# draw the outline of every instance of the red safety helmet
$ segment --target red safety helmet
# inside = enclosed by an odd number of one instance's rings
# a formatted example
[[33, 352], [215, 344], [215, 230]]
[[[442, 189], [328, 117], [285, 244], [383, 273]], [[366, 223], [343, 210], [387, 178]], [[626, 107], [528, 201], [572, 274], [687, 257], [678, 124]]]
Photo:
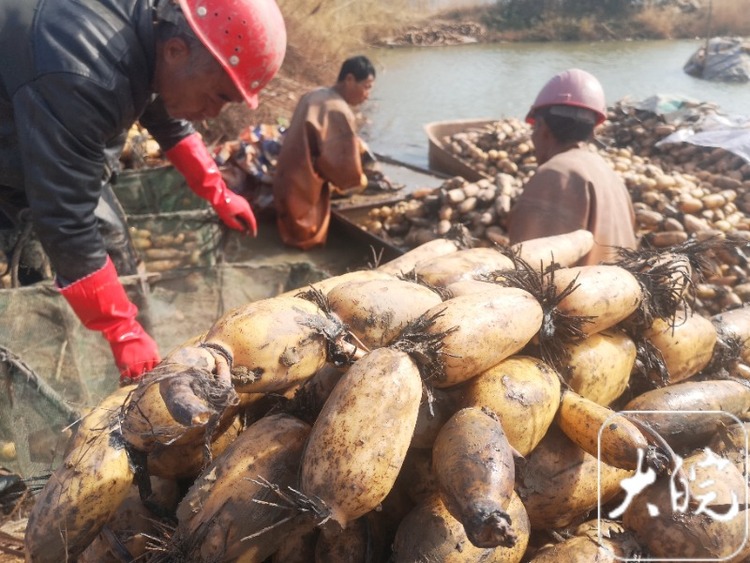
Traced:
[[248, 105], [254, 109], [258, 104], [258, 94], [276, 74], [281, 66], [286, 50], [286, 28], [280, 9], [274, 0], [179, 0], [180, 6], [192, 30], [220, 63], [244, 97]]
[[[546, 83], [537, 96], [526, 117], [526, 123], [534, 124], [534, 114], [537, 110], [553, 106], [559, 106], [558, 114], [581, 119], [591, 112], [595, 113], [595, 124], [599, 125], [606, 119], [607, 109], [603, 89], [599, 81], [588, 72], [573, 68], [556, 75]], [[576, 109], [588, 110], [577, 115]]]

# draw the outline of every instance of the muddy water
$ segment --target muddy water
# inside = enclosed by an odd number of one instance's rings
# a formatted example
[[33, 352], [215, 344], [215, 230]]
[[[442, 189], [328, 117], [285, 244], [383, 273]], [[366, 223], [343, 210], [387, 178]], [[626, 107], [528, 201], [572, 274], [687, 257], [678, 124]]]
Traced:
[[579, 67], [595, 74], [602, 82], [609, 105], [627, 96], [639, 101], [655, 94], [680, 96], [718, 104], [723, 111], [730, 114], [750, 115], [750, 84], [713, 83], [694, 78], [683, 72], [682, 67], [703, 42], [696, 40], [578, 43], [523, 43], [425, 48], [375, 49], [367, 52], [379, 70], [373, 96], [362, 109], [370, 123], [361, 131], [375, 151], [415, 165], [427, 166], [427, 142], [422, 127], [429, 121], [469, 118], [486, 118], [523, 117], [542, 85], [555, 73], [570, 67]]

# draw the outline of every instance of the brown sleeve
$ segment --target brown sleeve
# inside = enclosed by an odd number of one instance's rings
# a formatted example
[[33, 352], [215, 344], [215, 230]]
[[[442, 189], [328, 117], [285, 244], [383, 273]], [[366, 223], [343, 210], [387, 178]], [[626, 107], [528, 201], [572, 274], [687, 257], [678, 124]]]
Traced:
[[563, 234], [579, 229], [587, 229], [592, 205], [589, 187], [586, 181], [579, 177], [572, 177], [553, 170], [539, 170], [525, 185], [523, 191], [511, 210], [509, 218], [509, 236], [511, 244], [541, 237]]
[[358, 138], [355, 130], [354, 115], [349, 111], [333, 107], [327, 114], [325, 122], [320, 128], [319, 153], [315, 161], [315, 167], [319, 175], [337, 187], [344, 190], [361, 187], [362, 169]]

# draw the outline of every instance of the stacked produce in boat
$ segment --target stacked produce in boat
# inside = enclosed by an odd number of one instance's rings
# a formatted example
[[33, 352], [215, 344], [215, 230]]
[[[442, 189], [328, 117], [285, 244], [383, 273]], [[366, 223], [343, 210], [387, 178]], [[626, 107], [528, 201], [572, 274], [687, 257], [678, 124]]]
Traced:
[[[750, 236], [750, 162], [724, 148], [699, 146], [688, 142], [657, 144], [683, 127], [695, 127], [701, 118], [717, 110], [709, 104], [695, 104], [682, 122], [669, 122], [662, 116], [623, 99], [609, 109], [608, 118], [596, 132], [601, 143], [589, 145], [590, 150], [598, 151], [622, 177], [631, 195], [636, 212], [636, 233], [642, 247], [666, 248], [690, 240], [706, 240], [716, 236], [736, 242], [720, 255], [713, 271], [707, 271], [704, 278], [697, 280], [696, 307], [712, 314], [750, 301], [746, 249]], [[391, 205], [375, 207], [361, 223], [362, 228], [403, 248], [412, 248], [433, 238], [440, 237], [457, 223], [467, 227], [479, 245], [507, 244], [507, 214], [536, 165], [530, 127], [516, 118], [508, 118], [473, 127], [442, 139], [441, 146], [459, 161], [474, 170], [480, 178], [471, 180], [458, 176], [448, 179], [437, 189]]]

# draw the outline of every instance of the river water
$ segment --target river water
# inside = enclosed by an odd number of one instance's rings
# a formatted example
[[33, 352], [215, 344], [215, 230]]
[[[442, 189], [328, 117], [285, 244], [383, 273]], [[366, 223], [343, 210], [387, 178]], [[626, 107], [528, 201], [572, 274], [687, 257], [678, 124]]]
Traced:
[[750, 116], [750, 85], [709, 82], [689, 76], [681, 69], [703, 43], [701, 39], [687, 40], [476, 44], [444, 47], [377, 48], [366, 52], [376, 66], [378, 75], [371, 98], [361, 109], [368, 122], [360, 131], [374, 151], [419, 166], [427, 167], [427, 140], [422, 127], [430, 121], [458, 119], [524, 117], [539, 90], [550, 77], [567, 68], [578, 67], [593, 73], [602, 83], [609, 106], [624, 98], [641, 100], [657, 94], [690, 98], [697, 101], [717, 104], [723, 112], [732, 115]]

